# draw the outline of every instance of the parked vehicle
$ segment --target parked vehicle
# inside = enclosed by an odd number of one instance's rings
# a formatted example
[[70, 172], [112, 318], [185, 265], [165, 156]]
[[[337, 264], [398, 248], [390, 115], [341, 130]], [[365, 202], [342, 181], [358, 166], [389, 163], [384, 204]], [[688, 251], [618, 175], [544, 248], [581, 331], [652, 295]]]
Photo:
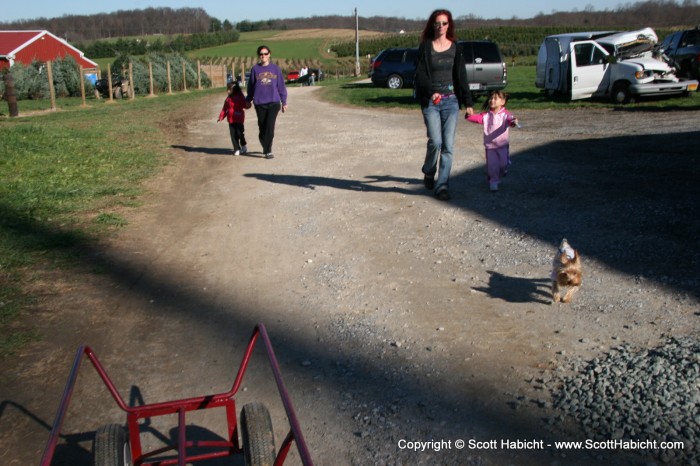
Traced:
[[543, 89], [548, 93], [562, 95], [572, 100], [596, 97], [610, 98], [614, 103], [625, 103], [642, 96], [675, 95], [688, 93], [697, 90], [698, 81], [679, 79], [674, 73], [674, 69], [667, 63], [653, 57], [652, 51], [658, 39], [654, 31], [650, 27], [636, 31], [622, 32], [600, 31], [553, 35], [545, 38], [539, 50], [536, 71], [536, 86]]
[[659, 52], [669, 58], [678, 70], [677, 75], [689, 78], [700, 80], [700, 30], [697, 28], [676, 32], [665, 37], [658, 47]]
[[287, 73], [287, 82], [291, 83], [292, 82], [296, 81], [299, 77], [300, 75], [300, 71], [298, 70], [294, 70]]
[[467, 77], [470, 89], [474, 95], [487, 94], [494, 90], [501, 90], [505, 88], [507, 84], [507, 67], [499, 48], [495, 42], [485, 40], [480, 41], [460, 41], [466, 65]]
[[[474, 95], [486, 94], [493, 90], [499, 90], [505, 88], [507, 83], [507, 73], [506, 64], [496, 43], [484, 40], [485, 41], [459, 41], [462, 47], [466, 65], [467, 78], [470, 89]], [[394, 89], [413, 86], [418, 57], [418, 48], [392, 48], [381, 51], [373, 61], [372, 67], [369, 75], [375, 85], [388, 87]]]
[[418, 48], [391, 48], [383, 50], [377, 55], [373, 61], [369, 76], [374, 85], [394, 89], [413, 86], [414, 76], [416, 71], [418, 56]]
[[311, 76], [313, 73], [315, 82], [321, 81], [325, 79], [325, 74], [321, 69], [309, 68], [307, 74], [303, 76], [299, 76], [299, 70], [295, 70], [291, 71], [287, 74], [287, 84], [301, 83], [303, 85], [309, 85], [310, 83]]

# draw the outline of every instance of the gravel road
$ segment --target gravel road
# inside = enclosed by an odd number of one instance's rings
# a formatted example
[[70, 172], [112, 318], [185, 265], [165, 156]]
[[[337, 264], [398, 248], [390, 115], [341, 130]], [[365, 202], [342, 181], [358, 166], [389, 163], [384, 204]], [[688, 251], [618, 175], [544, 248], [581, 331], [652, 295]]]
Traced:
[[[257, 144], [255, 114], [250, 110], [246, 126], [251, 155], [232, 157], [226, 126], [215, 122], [224, 95], [208, 98], [199, 109], [184, 109], [164, 123], [172, 151], [171, 163], [151, 183], [142, 207], [124, 212], [130, 224], [104, 244], [82, 251], [85, 267], [76, 271], [49, 271], [38, 275], [33, 291], [38, 299], [32, 316], [43, 338], [2, 369], [1, 462], [10, 466], [38, 463], [73, 355], [79, 343], [92, 344], [120, 389], [131, 402], [151, 402], [229, 390], [254, 323], [265, 322], [316, 465], [562, 465], [697, 464], [697, 429], [662, 422], [658, 403], [670, 400], [674, 408], [698, 415], [698, 354], [700, 255], [698, 251], [698, 149], [700, 108], [659, 110], [639, 104], [621, 109], [517, 111], [524, 128], [511, 132], [513, 166], [498, 193], [488, 192], [479, 126], [460, 124], [449, 203], [438, 201], [423, 189], [420, 170], [426, 134], [419, 111], [368, 110], [334, 106], [318, 99], [319, 88], [290, 88], [289, 111], [279, 117], [273, 160], [263, 159]], [[89, 465], [91, 436], [100, 424], [122, 421], [122, 415], [87, 368], [78, 383], [58, 457], [60, 464]], [[550, 263], [562, 236], [582, 253], [584, 286], [571, 305], [551, 305], [549, 296]], [[238, 404], [260, 399], [270, 408], [278, 444], [285, 435], [285, 416], [263, 357], [253, 357]], [[685, 440], [685, 448], [668, 451], [637, 449], [557, 450], [554, 441], [605, 439]], [[219, 418], [208, 412], [188, 422], [203, 436], [221, 432]], [[145, 443], [152, 446], [173, 435], [171, 423], [144, 425]], [[670, 385], [640, 383], [662, 373], [673, 382], [683, 374], [683, 393], [674, 393]], [[586, 402], [579, 393], [599, 391], [601, 398]], [[294, 450], [288, 464], [299, 464]], [[603, 405], [610, 415], [595, 410]]]

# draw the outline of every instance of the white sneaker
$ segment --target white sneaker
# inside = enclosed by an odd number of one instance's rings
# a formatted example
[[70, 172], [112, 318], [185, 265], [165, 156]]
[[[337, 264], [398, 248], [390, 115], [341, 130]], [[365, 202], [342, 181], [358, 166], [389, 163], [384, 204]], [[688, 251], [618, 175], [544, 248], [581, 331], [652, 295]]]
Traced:
[[240, 151], [241, 154], [247, 154], [248, 150], [247, 151], [247, 146], [243, 145]]
[[495, 192], [498, 191], [499, 187], [499, 183], [497, 182], [490, 182], [489, 187], [489, 188], [491, 192]]
[[233, 155], [236, 156], [240, 155], [242, 153], [238, 150], [237, 150], [235, 151], [234, 151]]

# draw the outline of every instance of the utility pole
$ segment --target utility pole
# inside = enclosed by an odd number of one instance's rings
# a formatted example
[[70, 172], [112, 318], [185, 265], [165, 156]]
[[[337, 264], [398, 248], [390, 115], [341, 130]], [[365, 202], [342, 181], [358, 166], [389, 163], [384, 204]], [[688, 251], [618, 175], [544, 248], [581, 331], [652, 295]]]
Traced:
[[355, 76], [358, 77], [360, 76], [360, 72], [359, 49], [359, 23], [357, 9], [356, 7], [354, 11], [355, 15], [355, 23], [356, 21], [355, 29], [356, 49], [355, 56], [356, 54], [355, 71]]

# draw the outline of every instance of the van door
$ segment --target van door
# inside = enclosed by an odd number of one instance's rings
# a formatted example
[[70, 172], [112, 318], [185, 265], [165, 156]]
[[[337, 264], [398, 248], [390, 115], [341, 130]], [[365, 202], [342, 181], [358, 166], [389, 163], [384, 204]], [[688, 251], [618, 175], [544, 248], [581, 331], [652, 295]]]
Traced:
[[561, 50], [559, 40], [555, 38], [545, 38], [546, 58], [545, 63], [544, 86], [544, 90], [565, 91], [561, 88], [562, 82], [562, 75], [564, 66], [561, 62]]
[[605, 95], [610, 81], [610, 66], [607, 59], [608, 53], [599, 45], [593, 41], [570, 43], [571, 70], [571, 79], [570, 83], [571, 95], [571, 100], [583, 99], [591, 97], [595, 95]]

